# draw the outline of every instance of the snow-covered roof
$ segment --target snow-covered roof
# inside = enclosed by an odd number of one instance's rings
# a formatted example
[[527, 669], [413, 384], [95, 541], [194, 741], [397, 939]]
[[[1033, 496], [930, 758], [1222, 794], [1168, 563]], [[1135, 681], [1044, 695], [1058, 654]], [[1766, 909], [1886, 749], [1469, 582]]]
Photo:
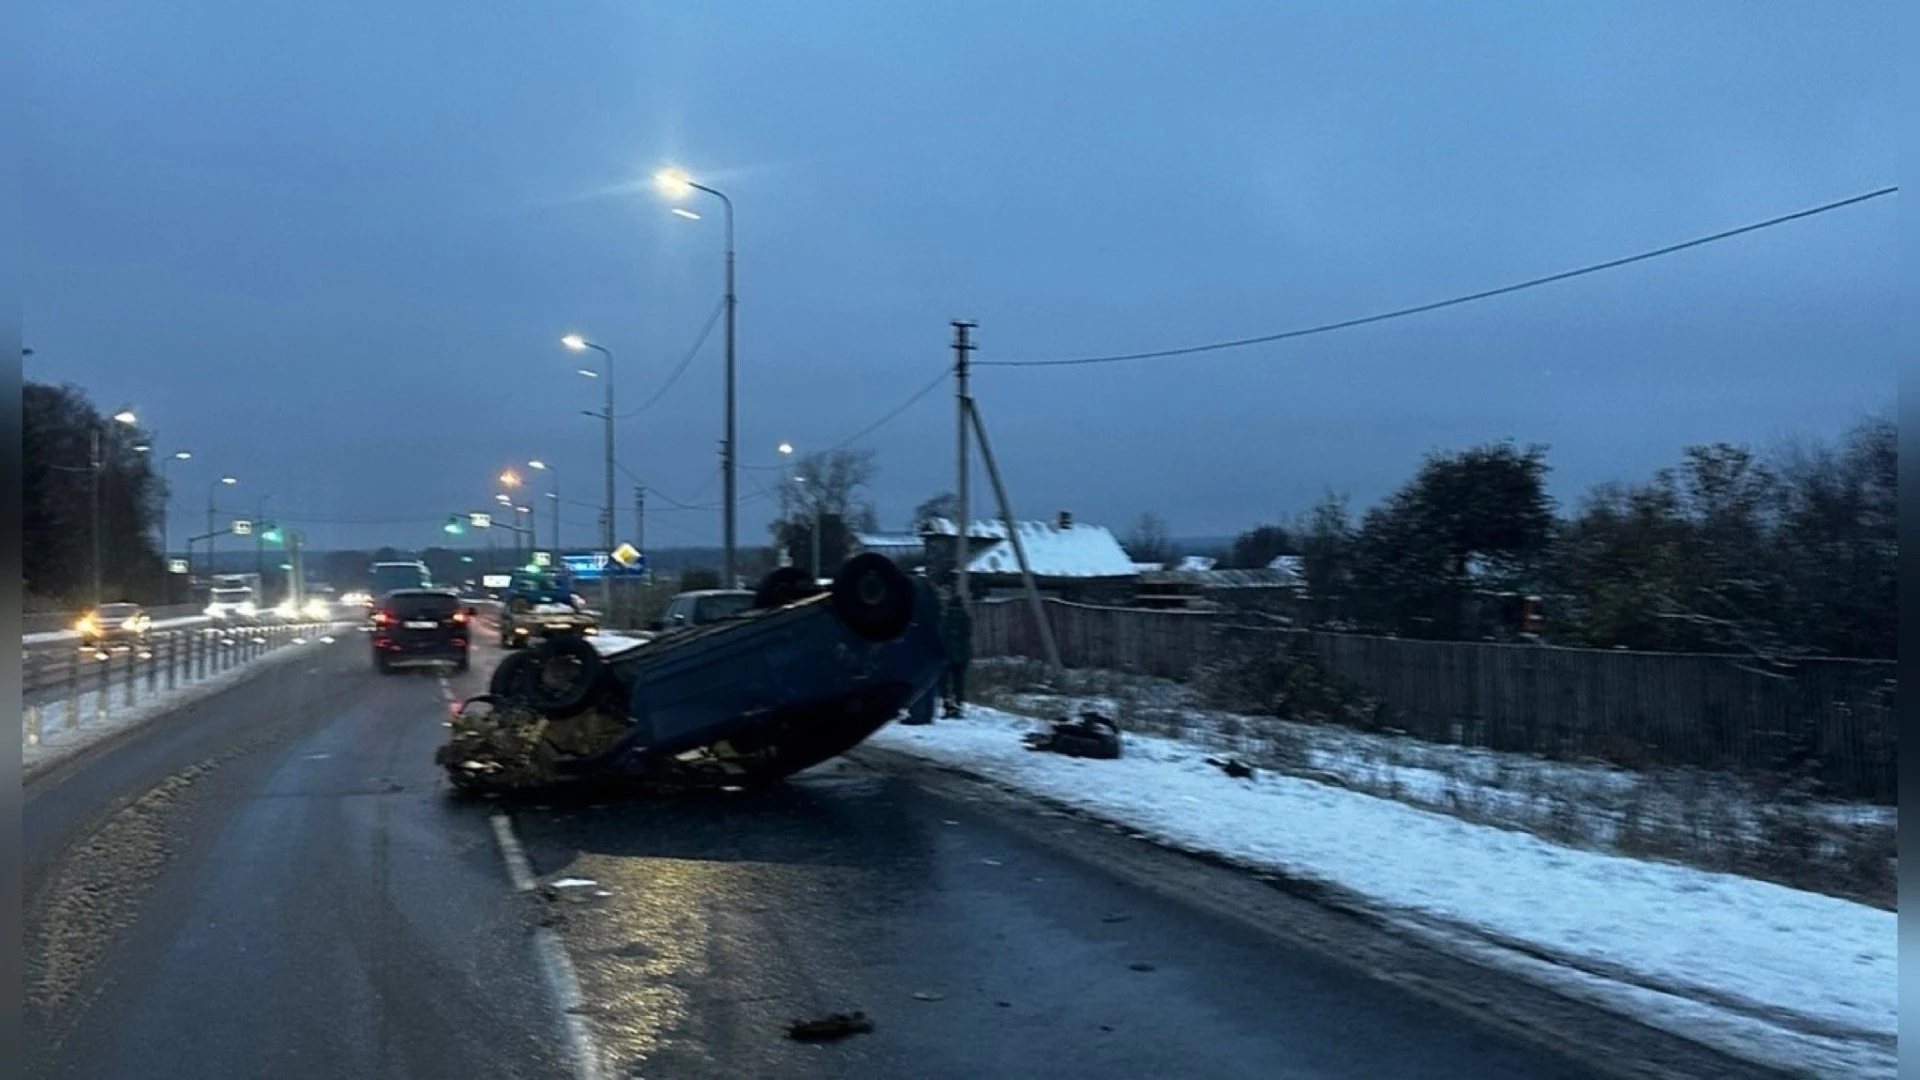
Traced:
[[913, 533], [861, 533], [856, 536], [859, 547], [868, 550], [884, 550], [917, 549], [923, 546], [923, 537]]
[[[1033, 573], [1038, 577], [1063, 578], [1136, 577], [1140, 572], [1108, 527], [1091, 524], [1019, 521], [1019, 537]], [[974, 554], [967, 567], [970, 573], [1018, 573], [1019, 563], [1002, 521], [975, 521], [966, 529], [971, 540], [999, 541]], [[931, 535], [958, 536], [958, 524], [948, 519], [935, 519], [927, 523], [925, 531]]]
[[1270, 570], [1283, 571], [1298, 576], [1304, 576], [1304, 558], [1296, 555], [1277, 555], [1268, 563], [1266, 568]]
[[1165, 563], [1161, 562], [1148, 562], [1134, 561], [1133, 566], [1136, 571], [1143, 574], [1156, 573], [1163, 571], [1165, 568]]
[[1181, 558], [1177, 565], [1177, 570], [1193, 572], [1203, 572], [1213, 570], [1218, 560], [1211, 556], [1194, 555], [1186, 555]]

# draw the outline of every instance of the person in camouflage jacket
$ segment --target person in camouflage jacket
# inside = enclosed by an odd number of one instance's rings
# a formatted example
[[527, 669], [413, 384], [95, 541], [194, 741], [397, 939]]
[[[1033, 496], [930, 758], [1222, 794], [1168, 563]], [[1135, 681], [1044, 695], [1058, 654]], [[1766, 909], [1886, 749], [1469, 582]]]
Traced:
[[944, 592], [940, 621], [940, 633], [948, 655], [948, 663], [942, 675], [941, 688], [944, 706], [943, 715], [949, 718], [960, 718], [965, 700], [965, 678], [972, 656], [972, 625], [970, 613], [956, 590], [950, 588]]

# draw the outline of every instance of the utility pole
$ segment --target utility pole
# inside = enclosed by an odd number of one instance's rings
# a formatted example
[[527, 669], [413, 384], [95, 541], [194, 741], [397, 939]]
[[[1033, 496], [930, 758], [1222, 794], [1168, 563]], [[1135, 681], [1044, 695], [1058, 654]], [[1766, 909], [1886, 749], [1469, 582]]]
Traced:
[[101, 429], [96, 425], [91, 433], [90, 445], [92, 550], [92, 602], [96, 607], [103, 602], [103, 572], [101, 506], [101, 475], [103, 470]]
[[646, 550], [645, 539], [645, 485], [636, 485], [634, 489], [635, 511], [635, 535], [634, 544], [643, 554]]
[[1023, 541], [983, 425], [977, 405], [969, 399], [967, 410], [980, 443], [981, 452], [1000, 507], [1008, 538], [1016, 557], [1032, 616], [1035, 622], [1047, 662], [1057, 685], [1062, 675], [1062, 666], [1057, 645], [1033, 576]]
[[974, 348], [969, 332], [978, 325], [972, 321], [955, 319], [951, 323], [955, 333], [953, 342], [957, 391], [957, 484], [956, 589], [964, 609], [970, 609], [967, 569], [970, 558], [969, 424], [971, 413], [971, 402], [969, 378], [969, 354]]

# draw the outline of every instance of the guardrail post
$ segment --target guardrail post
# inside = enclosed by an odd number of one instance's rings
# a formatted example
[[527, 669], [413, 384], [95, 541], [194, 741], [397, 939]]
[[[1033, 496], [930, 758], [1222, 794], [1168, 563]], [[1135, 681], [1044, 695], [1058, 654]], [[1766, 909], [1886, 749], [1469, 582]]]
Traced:
[[169, 691], [175, 689], [177, 676], [176, 668], [178, 660], [177, 635], [168, 634], [164, 636], [163, 644], [166, 648], [166, 686]]
[[69, 723], [73, 720], [74, 710], [78, 709], [78, 700], [81, 694], [80, 684], [81, 660], [81, 652], [77, 650], [69, 653], [68, 676], [68, 692], [66, 696], [69, 703]]
[[25, 713], [25, 741], [27, 746], [39, 746], [43, 736], [43, 719], [40, 705], [35, 704], [26, 706]]
[[195, 634], [195, 651], [197, 655], [194, 666], [195, 673], [194, 677], [195, 681], [204, 680], [208, 673], [210, 643], [212, 632], [202, 630]]
[[147, 668], [147, 689], [150, 696], [157, 690], [159, 673], [158, 644], [149, 640], [145, 644], [145, 654], [144, 658]]
[[99, 674], [95, 694], [97, 715], [102, 718], [109, 714], [110, 700], [111, 656], [110, 652], [105, 660], [96, 658]]
[[130, 708], [135, 704], [139, 669], [139, 652], [129, 650], [126, 668], [123, 678], [124, 692], [123, 696], [124, 704]]

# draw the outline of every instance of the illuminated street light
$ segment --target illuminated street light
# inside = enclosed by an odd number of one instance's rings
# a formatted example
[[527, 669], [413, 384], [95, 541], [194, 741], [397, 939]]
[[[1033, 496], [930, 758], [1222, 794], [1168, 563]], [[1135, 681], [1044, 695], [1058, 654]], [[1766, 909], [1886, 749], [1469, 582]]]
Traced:
[[500, 475], [499, 480], [502, 484], [511, 487], [517, 487], [521, 482], [520, 477], [509, 468]]
[[[604, 507], [600, 541], [603, 552], [610, 553], [614, 548], [615, 480], [615, 438], [614, 365], [611, 351], [575, 333], [568, 333], [561, 340], [564, 345], [574, 351], [593, 350], [601, 353], [604, 363], [604, 410], [600, 415], [603, 421], [603, 451]], [[610, 611], [612, 600], [611, 576], [602, 579], [603, 601]], [[589, 374], [586, 370], [582, 368], [582, 374]]]
[[545, 472], [549, 476], [551, 487], [547, 497], [552, 501], [552, 543], [556, 552], [561, 552], [565, 546], [561, 543], [560, 524], [560, 489], [557, 468], [542, 459], [533, 459], [526, 462], [529, 468]]
[[[736, 584], [736, 544], [737, 498], [736, 473], [737, 451], [736, 341], [735, 236], [734, 208], [730, 197], [716, 189], [693, 180], [686, 171], [676, 168], [665, 168], [656, 173], [654, 179], [659, 190], [670, 198], [683, 198], [695, 190], [711, 195], [721, 202], [724, 212], [725, 273], [724, 277], [725, 337], [725, 432], [723, 442], [723, 586], [730, 588]], [[687, 212], [679, 216], [697, 219], [697, 215]]]

